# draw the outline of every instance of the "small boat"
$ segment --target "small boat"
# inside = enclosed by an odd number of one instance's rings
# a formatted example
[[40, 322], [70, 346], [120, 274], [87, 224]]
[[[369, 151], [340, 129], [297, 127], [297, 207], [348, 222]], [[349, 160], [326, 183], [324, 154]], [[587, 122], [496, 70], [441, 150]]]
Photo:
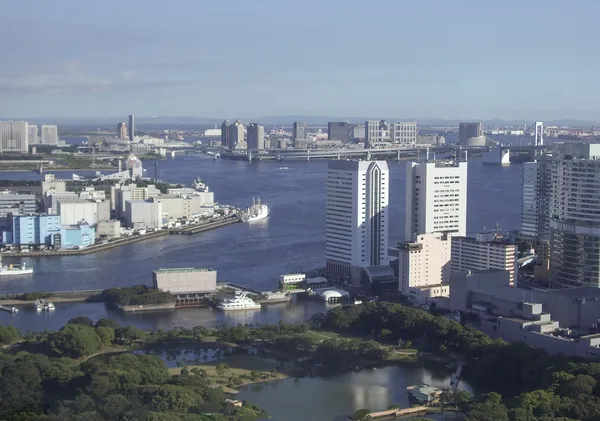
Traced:
[[51, 302], [47, 302], [46, 304], [45, 302], [44, 308], [43, 306], [44, 311], [51, 311], [55, 310], [55, 305]]
[[44, 304], [43, 300], [36, 300], [33, 305], [37, 312], [42, 312], [44, 309]]
[[290, 168], [288, 167], [280, 167], [279, 170], [287, 170]]
[[261, 309], [261, 305], [255, 302], [247, 296], [247, 294], [237, 291], [236, 292], [233, 299], [225, 299], [221, 303], [217, 305], [217, 308], [224, 311], [239, 310], [254, 310]]
[[2, 263], [2, 258], [0, 255], [0, 276], [24, 275], [33, 274], [33, 268], [28, 267], [24, 262], [20, 265], [12, 265], [14, 264], [4, 265]]

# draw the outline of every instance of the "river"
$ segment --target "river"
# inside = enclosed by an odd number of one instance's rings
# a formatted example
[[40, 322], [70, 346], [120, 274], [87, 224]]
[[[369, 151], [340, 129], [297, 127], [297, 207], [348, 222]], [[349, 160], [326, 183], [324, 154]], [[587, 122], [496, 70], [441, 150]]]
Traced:
[[[264, 290], [275, 288], [280, 274], [306, 270], [324, 266], [325, 193], [326, 161], [301, 162], [297, 161], [285, 162], [286, 171], [276, 162], [247, 162], [223, 160], [214, 161], [204, 156], [190, 155], [159, 161], [159, 176], [162, 180], [190, 185], [194, 177], [201, 177], [215, 193], [216, 201], [242, 207], [248, 206], [254, 197], [260, 197], [271, 206], [271, 216], [266, 220], [252, 224], [236, 224], [193, 236], [166, 236], [83, 256], [33, 257], [22, 259], [35, 267], [35, 273], [28, 277], [3, 277], [0, 281], [0, 293], [100, 289], [151, 283], [151, 271], [161, 267], [209, 267], [217, 270], [219, 281], [229, 281]], [[486, 228], [516, 229], [520, 226], [522, 165], [516, 164], [506, 167], [483, 165], [479, 159], [471, 159], [469, 165], [468, 208], [468, 229], [470, 233]], [[94, 304], [59, 304], [54, 315], [36, 315], [23, 311], [15, 315], [0, 312], [0, 323], [13, 324], [23, 329], [37, 330], [56, 327], [54, 320], [63, 320], [80, 315], [87, 315], [94, 319], [105, 315], [144, 326], [160, 326], [164, 328], [198, 322], [213, 324], [240, 316], [220, 316], [204, 310], [182, 310], [172, 313], [120, 316]], [[390, 161], [390, 245], [403, 239], [405, 174], [407, 161]], [[33, 172], [2, 173], [3, 179], [41, 179], [40, 175]], [[292, 319], [310, 316], [312, 312], [292, 306], [290, 310]], [[5, 257], [5, 263], [18, 263], [16, 259]], [[144, 162], [149, 172], [153, 171], [151, 162]], [[57, 173], [64, 178], [66, 173]]]

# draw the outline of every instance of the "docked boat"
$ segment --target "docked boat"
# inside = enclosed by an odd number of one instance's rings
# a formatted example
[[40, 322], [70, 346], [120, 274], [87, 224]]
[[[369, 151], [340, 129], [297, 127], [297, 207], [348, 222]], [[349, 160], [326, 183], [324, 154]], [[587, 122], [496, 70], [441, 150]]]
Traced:
[[36, 300], [34, 303], [34, 308], [35, 308], [37, 312], [42, 312], [44, 309], [44, 304], [43, 300]]
[[233, 298], [223, 300], [219, 305], [218, 303], [217, 308], [224, 311], [239, 310], [252, 310], [261, 309], [261, 305], [257, 303], [247, 296], [247, 294], [240, 292], [236, 292]]
[[207, 192], [209, 192], [209, 187], [199, 178], [195, 178], [193, 184], [193, 188], [198, 191]]
[[247, 209], [243, 216], [243, 220], [246, 222], [252, 222], [264, 219], [268, 217], [270, 213], [270, 210], [267, 204], [261, 202], [260, 198], [256, 199], [253, 199], [253, 205]]
[[55, 309], [55, 305], [51, 302], [46, 302], [43, 307], [44, 311], [54, 311]]
[[15, 265], [11, 264], [7, 265], [2, 264], [1, 255], [0, 258], [0, 276], [24, 275], [33, 274], [33, 268], [28, 267], [24, 262], [20, 265]]

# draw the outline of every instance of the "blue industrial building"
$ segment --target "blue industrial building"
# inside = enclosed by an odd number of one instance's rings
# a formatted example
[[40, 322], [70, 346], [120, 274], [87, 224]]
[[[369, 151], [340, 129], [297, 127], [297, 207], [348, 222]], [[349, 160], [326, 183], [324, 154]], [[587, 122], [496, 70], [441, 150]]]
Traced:
[[2, 242], [5, 244], [11, 244], [27, 246], [31, 246], [44, 245], [49, 246], [54, 244], [55, 235], [60, 233], [61, 228], [59, 215], [50, 215], [42, 214], [40, 215], [16, 215], [12, 216], [12, 225], [11, 229], [2, 232]]
[[84, 248], [93, 245], [95, 242], [95, 228], [86, 223], [82, 223], [77, 225], [73, 225], [63, 226], [60, 231], [61, 236], [61, 248], [67, 249], [76, 248]]

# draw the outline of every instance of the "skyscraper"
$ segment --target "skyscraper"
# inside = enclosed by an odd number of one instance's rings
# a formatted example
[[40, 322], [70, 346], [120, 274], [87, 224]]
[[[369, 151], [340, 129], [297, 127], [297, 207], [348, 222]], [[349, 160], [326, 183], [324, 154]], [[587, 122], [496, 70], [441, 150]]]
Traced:
[[345, 121], [346, 122], [328, 122], [328, 140], [338, 140], [344, 143], [349, 143], [352, 139], [352, 134], [353, 130], [349, 122]]
[[391, 130], [390, 137], [392, 142], [397, 143], [402, 145], [413, 146], [417, 143], [417, 133], [418, 131], [416, 122], [399, 122], [391, 125]]
[[11, 152], [28, 153], [28, 123], [23, 121], [4, 121], [0, 123], [0, 152]]
[[231, 148], [228, 142], [229, 142], [229, 134], [231, 127], [231, 122], [228, 120], [224, 120], [221, 125], [221, 146], [224, 148], [231, 149]]
[[304, 142], [306, 139], [307, 132], [306, 131], [306, 123], [304, 122], [294, 122], [293, 125], [293, 143], [294, 147], [297, 147], [299, 141], [300, 142]]
[[120, 138], [125, 139], [129, 138], [128, 131], [127, 123], [123, 122], [119, 122], [117, 125], [117, 136]]
[[551, 193], [549, 204], [549, 214], [550, 272], [549, 276], [550, 286], [556, 288], [575, 286], [587, 286], [600, 287], [600, 215], [598, 211], [600, 204], [600, 144], [564, 144], [550, 165]]
[[462, 236], [466, 236], [467, 204], [467, 162], [461, 162], [457, 160], [452, 162], [436, 161], [431, 161], [420, 163], [413, 162], [408, 165], [406, 178], [405, 241], [415, 241], [418, 235], [432, 233], [454, 234]]
[[521, 228], [520, 235], [526, 239], [532, 240], [538, 244], [537, 254], [538, 258], [538, 263], [547, 270], [549, 257], [548, 253], [549, 227], [550, 213], [549, 208], [552, 183], [550, 171], [551, 167], [551, 158], [546, 156], [542, 156], [533, 162], [527, 162], [523, 164], [522, 213]]
[[249, 150], [265, 150], [265, 144], [264, 127], [255, 123], [249, 123], [247, 130], [247, 146]]
[[231, 126], [229, 132], [229, 138], [228, 142], [231, 149], [247, 149], [247, 144], [244, 138], [245, 133], [245, 129], [243, 124], [240, 120], [236, 120]]
[[41, 125], [41, 143], [47, 145], [57, 145], [58, 141], [58, 130], [56, 125]]
[[389, 173], [386, 161], [330, 161], [327, 174], [326, 247], [327, 272], [332, 276], [356, 285], [372, 282], [376, 273], [393, 276], [388, 257], [388, 231], [389, 217], [388, 213]]
[[128, 116], [128, 137], [130, 141], [134, 141], [135, 137], [135, 131], [136, 133], [135, 126], [135, 119], [133, 114], [132, 114]]
[[38, 144], [39, 139], [38, 138], [38, 127], [39, 126], [35, 125], [28, 124], [28, 143], [29, 145]]

